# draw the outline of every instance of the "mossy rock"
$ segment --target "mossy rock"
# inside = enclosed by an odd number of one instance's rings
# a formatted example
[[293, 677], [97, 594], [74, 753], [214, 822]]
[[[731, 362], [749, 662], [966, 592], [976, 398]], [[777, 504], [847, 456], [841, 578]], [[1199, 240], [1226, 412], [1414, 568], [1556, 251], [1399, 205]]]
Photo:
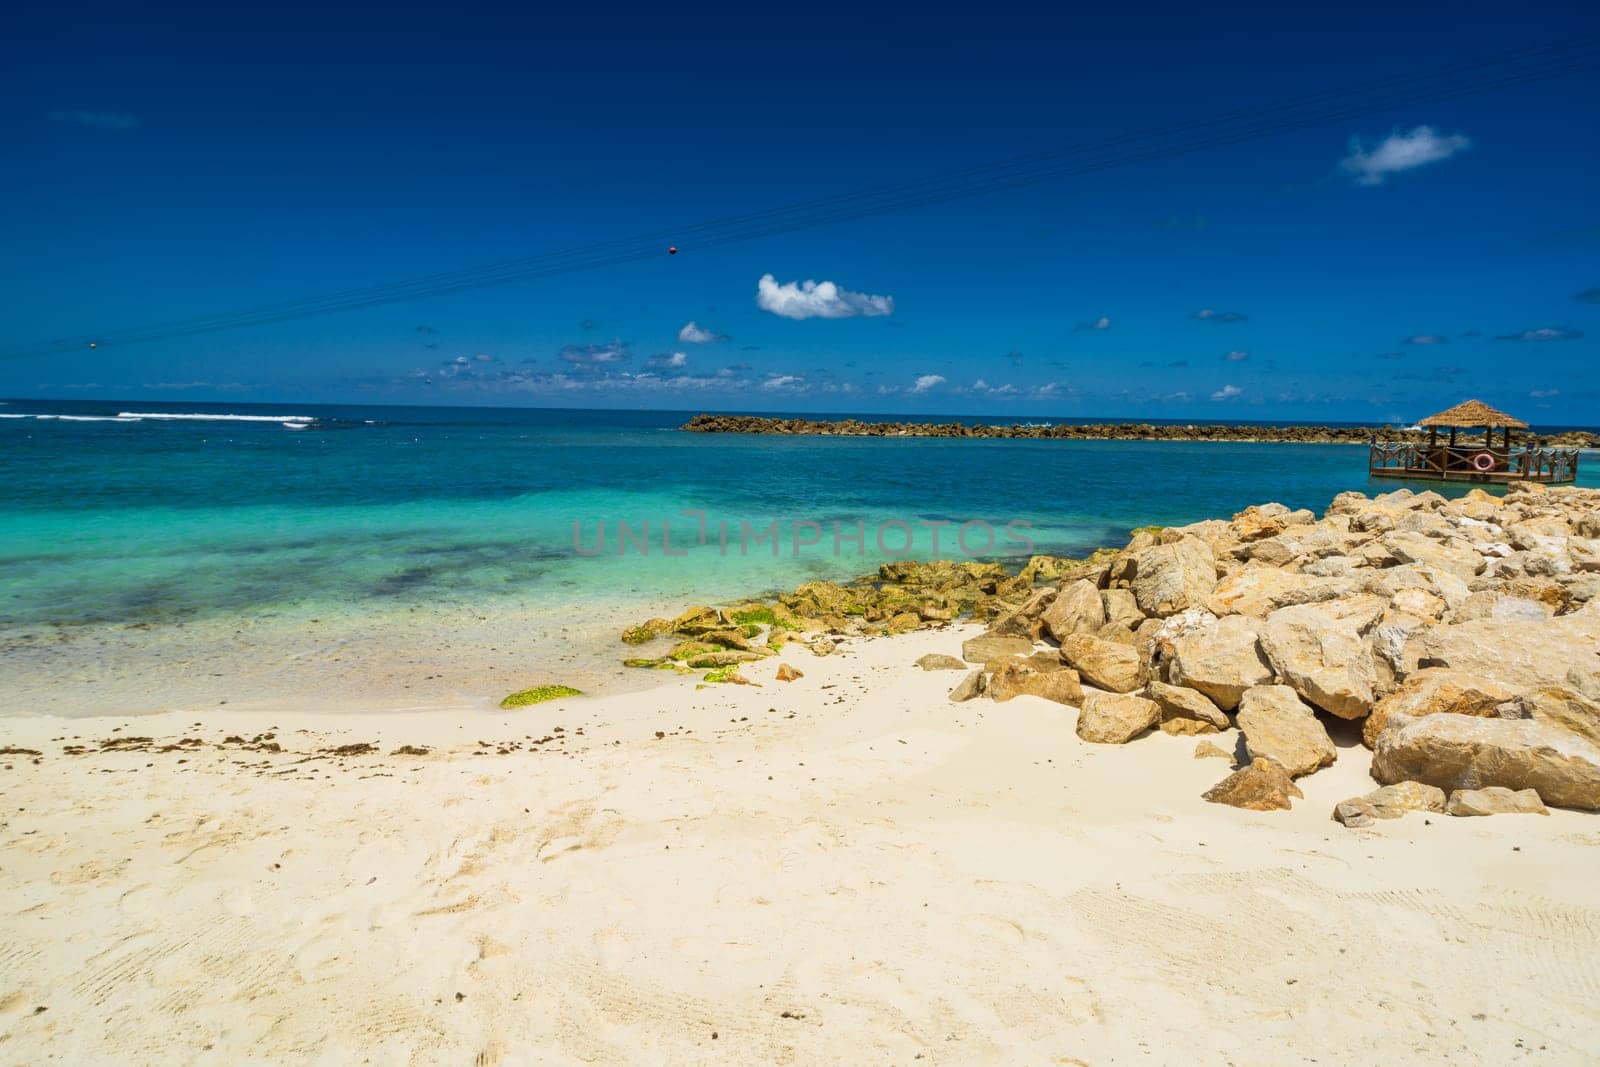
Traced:
[[719, 651], [718, 647], [698, 640], [685, 640], [675, 646], [666, 654], [666, 658], [678, 660], [688, 660], [698, 656]]
[[920, 615], [912, 610], [896, 614], [888, 620], [886, 629], [888, 634], [895, 635], [911, 632], [920, 628], [922, 623]]
[[688, 659], [688, 665], [693, 668], [712, 668], [730, 665], [737, 665], [757, 660], [762, 657], [753, 652], [734, 650], [720, 650], [713, 652], [707, 653]]
[[696, 606], [688, 609], [670, 623], [671, 631], [682, 634], [693, 635], [719, 628], [724, 625], [720, 612], [710, 606]]
[[755, 625], [776, 625], [778, 617], [773, 608], [761, 603], [748, 603], [731, 609], [726, 613], [731, 621], [742, 626]]
[[729, 664], [712, 669], [703, 676], [703, 681], [709, 683], [750, 684], [749, 680], [743, 677], [738, 670], [739, 664]]
[[533, 687], [510, 694], [501, 701], [499, 706], [503, 709], [513, 709], [546, 702], [566, 697], [582, 695], [581, 691], [572, 687], [558, 684]]
[[622, 633], [621, 638], [624, 643], [631, 645], [643, 644], [657, 637], [670, 633], [673, 625], [671, 621], [661, 618], [653, 618], [641, 624], [626, 628]]

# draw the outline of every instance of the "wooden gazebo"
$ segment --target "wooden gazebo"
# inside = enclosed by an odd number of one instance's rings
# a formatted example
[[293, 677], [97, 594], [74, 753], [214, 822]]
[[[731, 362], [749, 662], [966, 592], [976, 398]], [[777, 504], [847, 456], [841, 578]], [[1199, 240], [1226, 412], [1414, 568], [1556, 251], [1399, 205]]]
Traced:
[[[1568, 484], [1577, 478], [1578, 450], [1540, 448], [1536, 438], [1529, 437], [1522, 447], [1513, 446], [1513, 430], [1529, 430], [1527, 423], [1474, 398], [1421, 420], [1418, 425], [1429, 432], [1425, 441], [1384, 442], [1372, 439], [1368, 473], [1375, 477], [1499, 483], [1531, 481]], [[1483, 431], [1482, 444], [1467, 439], [1462, 430]], [[1441, 440], [1440, 430], [1448, 429], [1448, 440]]]

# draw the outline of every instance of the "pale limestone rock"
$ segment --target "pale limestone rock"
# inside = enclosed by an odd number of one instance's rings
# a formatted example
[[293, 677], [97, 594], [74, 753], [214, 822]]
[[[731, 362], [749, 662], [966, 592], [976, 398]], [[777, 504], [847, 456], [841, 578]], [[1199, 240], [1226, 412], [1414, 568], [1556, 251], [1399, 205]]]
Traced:
[[970, 672], [954, 687], [949, 695], [949, 699], [953, 702], [964, 702], [975, 698], [983, 693], [985, 686], [984, 672], [981, 667]]
[[1193, 758], [1216, 758], [1233, 759], [1233, 754], [1207, 739], [1202, 738], [1197, 744], [1193, 754]]
[[1137, 629], [1140, 624], [1145, 621], [1145, 616], [1139, 609], [1136, 598], [1130, 589], [1103, 589], [1100, 594], [1106, 619], [1109, 625], [1119, 625], [1131, 631]]
[[1410, 675], [1397, 689], [1377, 702], [1363, 725], [1363, 741], [1370, 748], [1375, 746], [1379, 733], [1399, 721], [1436, 713], [1487, 716], [1496, 716], [1498, 707], [1513, 698], [1514, 692], [1496, 682], [1447, 668], [1427, 668]]
[[1196, 537], [1186, 537], [1176, 543], [1157, 545], [1138, 552], [1134, 558], [1134, 574], [1131, 586], [1140, 610], [1147, 616], [1166, 617], [1191, 607], [1203, 607], [1217, 580], [1215, 555], [1209, 545]]
[[1547, 804], [1590, 810], [1600, 809], [1600, 748], [1557, 726], [1532, 720], [1488, 718], [1434, 713], [1382, 731], [1375, 746], [1371, 774], [1382, 783], [1416, 780], [1448, 790], [1501, 786], [1515, 790], [1534, 788]]
[[1118, 693], [1131, 693], [1142, 685], [1140, 655], [1133, 645], [1110, 641], [1083, 634], [1072, 634], [1064, 640], [1061, 647], [1061, 658], [1076, 669], [1085, 681], [1096, 687]]
[[1346, 578], [1323, 578], [1256, 563], [1251, 564], [1218, 582], [1206, 603], [1207, 608], [1216, 615], [1241, 614], [1260, 618], [1281, 607], [1327, 600], [1354, 594], [1358, 583]]
[[1484, 619], [1433, 628], [1413, 638], [1405, 654], [1420, 666], [1446, 666], [1497, 682], [1520, 692], [1547, 686], [1561, 686], [1595, 699], [1600, 693], [1600, 604], [1591, 603], [1577, 613], [1537, 621]]
[[1023, 637], [986, 634], [966, 640], [962, 646], [962, 658], [969, 663], [987, 663], [1006, 656], [1028, 656], [1034, 649], [1033, 641]]
[[1176, 735], [1190, 735], [1202, 733], [1212, 733], [1227, 729], [1230, 725], [1228, 718], [1212, 701], [1197, 690], [1152, 680], [1146, 687], [1145, 695], [1160, 705], [1162, 714], [1160, 727], [1164, 733]]
[[1487, 787], [1479, 789], [1459, 789], [1451, 793], [1445, 809], [1452, 816], [1481, 816], [1497, 814], [1535, 814], [1548, 816], [1549, 812], [1535, 789], [1512, 790], [1502, 787]]
[[1519, 695], [1496, 709], [1501, 717], [1525, 718], [1548, 723], [1576, 734], [1591, 744], [1600, 747], [1600, 703], [1563, 687], [1550, 686]]
[[1304, 796], [1284, 768], [1271, 759], [1254, 759], [1250, 764], [1232, 774], [1202, 795], [1206, 801], [1259, 811], [1288, 810], [1291, 806], [1290, 798]]
[[967, 668], [967, 664], [959, 658], [945, 654], [929, 653], [916, 660], [914, 664], [925, 671], [942, 670], [963, 670]]
[[776, 680], [788, 682], [796, 680], [804, 676], [802, 671], [786, 663], [780, 663], [776, 673]]
[[1058, 643], [1074, 633], [1091, 633], [1104, 626], [1107, 620], [1100, 592], [1096, 586], [1084, 579], [1064, 586], [1041, 617], [1046, 629]]
[[1272, 672], [1258, 646], [1258, 637], [1254, 622], [1243, 616], [1227, 616], [1210, 625], [1190, 632], [1174, 640], [1169, 675], [1173, 683], [1198, 690], [1224, 710], [1236, 708], [1244, 692], [1251, 687], [1268, 683], [1272, 678]]
[[1275, 760], [1293, 777], [1300, 777], [1335, 762], [1337, 752], [1323, 725], [1312, 710], [1288, 686], [1272, 685], [1252, 688], [1243, 695], [1236, 718], [1237, 725], [1244, 737], [1246, 750], [1253, 759], [1265, 757]]
[[1376, 697], [1377, 674], [1371, 651], [1362, 638], [1356, 619], [1341, 616], [1337, 610], [1321, 605], [1304, 605], [1280, 609], [1268, 617], [1260, 628], [1261, 651], [1277, 676], [1312, 704], [1342, 718], [1355, 719], [1367, 715]]
[[1381, 787], [1367, 794], [1341, 802], [1335, 808], [1333, 818], [1347, 826], [1368, 825], [1373, 819], [1390, 819], [1399, 818], [1408, 811], [1419, 811], [1441, 813], [1445, 810], [1446, 798], [1442, 789], [1422, 783], [1409, 781]]
[[1123, 744], [1144, 733], [1154, 725], [1160, 716], [1160, 707], [1153, 701], [1130, 694], [1091, 692], [1084, 696], [1076, 729], [1077, 735], [1085, 741], [1109, 744]]
[[994, 701], [1003, 702], [1022, 695], [1035, 696], [1058, 703], [1076, 706], [1083, 700], [1083, 694], [1077, 672], [1057, 665], [1057, 669], [1044, 670], [1025, 659], [1004, 659], [991, 664], [993, 670], [986, 683], [986, 692]]

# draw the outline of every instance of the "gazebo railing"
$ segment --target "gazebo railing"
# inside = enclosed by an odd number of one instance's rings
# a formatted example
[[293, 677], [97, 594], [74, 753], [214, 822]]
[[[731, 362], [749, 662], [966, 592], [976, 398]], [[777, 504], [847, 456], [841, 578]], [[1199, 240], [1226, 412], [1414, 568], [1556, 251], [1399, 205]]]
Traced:
[[1370, 446], [1369, 470], [1413, 473], [1419, 477], [1459, 478], [1467, 479], [1495, 474], [1501, 478], [1560, 482], [1573, 480], [1577, 473], [1578, 450], [1572, 449], [1486, 447], [1405, 442], [1381, 442], [1373, 439]]

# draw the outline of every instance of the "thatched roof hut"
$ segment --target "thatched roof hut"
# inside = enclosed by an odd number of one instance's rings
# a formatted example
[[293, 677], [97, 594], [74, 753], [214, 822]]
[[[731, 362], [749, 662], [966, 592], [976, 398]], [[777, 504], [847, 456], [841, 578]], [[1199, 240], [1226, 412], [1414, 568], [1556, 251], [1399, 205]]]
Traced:
[[1509, 414], [1494, 408], [1476, 399], [1472, 399], [1421, 420], [1418, 425], [1429, 428], [1491, 428], [1500, 427], [1520, 429], [1528, 429], [1527, 423]]

